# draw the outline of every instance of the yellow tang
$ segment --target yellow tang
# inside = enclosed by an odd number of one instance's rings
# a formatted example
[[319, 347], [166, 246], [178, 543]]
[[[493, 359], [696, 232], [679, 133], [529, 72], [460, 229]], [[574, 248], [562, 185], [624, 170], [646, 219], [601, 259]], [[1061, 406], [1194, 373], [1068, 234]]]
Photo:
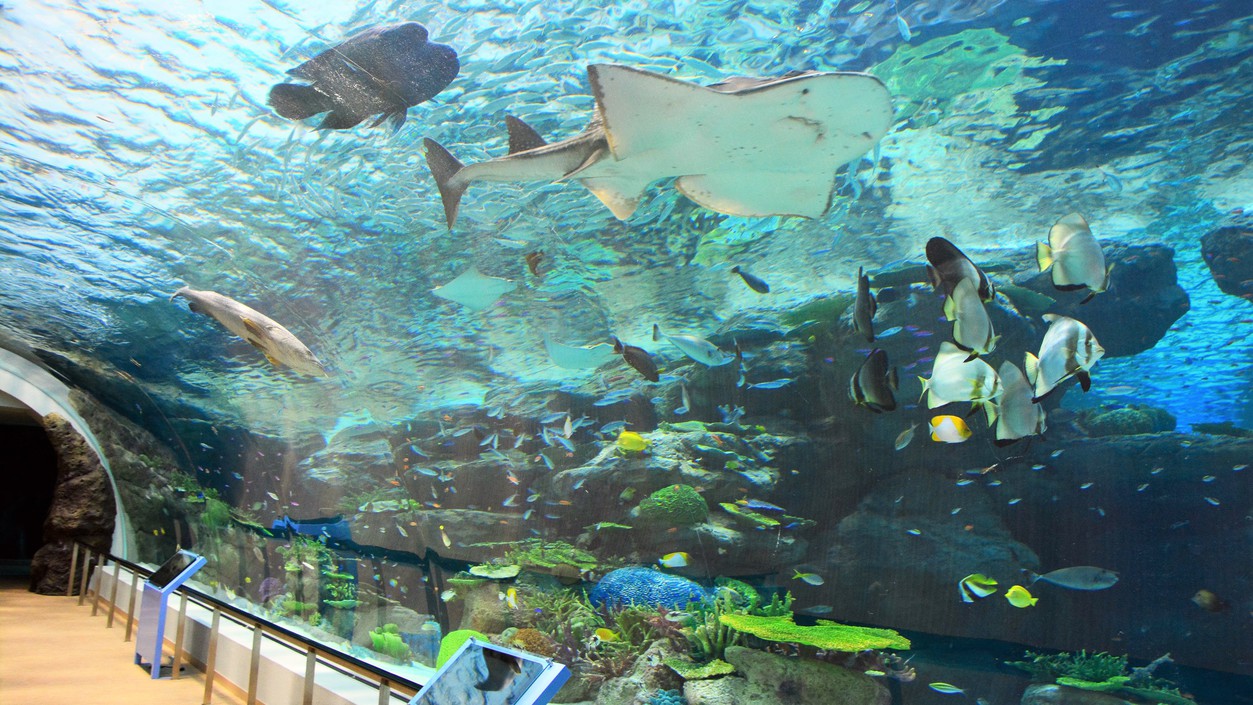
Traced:
[[617, 633], [603, 627], [602, 627], [595, 630], [595, 635], [601, 642], [611, 642], [618, 641], [619, 637]]
[[971, 437], [972, 431], [961, 417], [950, 415], [937, 415], [930, 420], [931, 437], [933, 441], [949, 443], [962, 443]]
[[638, 452], [646, 449], [650, 442], [638, 433], [626, 430], [622, 431], [617, 440], [618, 445], [625, 450]]
[[1013, 585], [1005, 594], [1006, 599], [1016, 608], [1024, 608], [1033, 606], [1038, 602], [1038, 598], [1032, 596], [1030, 592], [1025, 588], [1019, 585]]

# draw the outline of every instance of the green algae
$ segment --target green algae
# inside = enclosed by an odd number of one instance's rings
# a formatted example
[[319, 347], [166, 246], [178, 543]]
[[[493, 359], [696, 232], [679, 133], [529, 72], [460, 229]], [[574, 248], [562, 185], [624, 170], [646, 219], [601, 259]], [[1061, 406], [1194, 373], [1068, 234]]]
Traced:
[[708, 506], [704, 499], [693, 486], [682, 484], [675, 484], [657, 490], [642, 501], [637, 508], [636, 513], [641, 522], [657, 525], [674, 526], [688, 526], [703, 522], [708, 516]]

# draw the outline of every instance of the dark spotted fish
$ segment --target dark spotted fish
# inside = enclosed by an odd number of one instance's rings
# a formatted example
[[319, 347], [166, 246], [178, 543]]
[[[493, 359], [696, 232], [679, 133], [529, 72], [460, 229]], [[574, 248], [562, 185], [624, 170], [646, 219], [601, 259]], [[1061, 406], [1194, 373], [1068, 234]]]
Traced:
[[648, 352], [641, 348], [623, 344], [618, 338], [613, 337], [614, 352], [623, 356], [624, 360], [647, 380], [653, 382], [659, 381], [659, 374], [658, 369]]
[[298, 120], [327, 112], [318, 129], [350, 129], [370, 116], [379, 115], [372, 127], [390, 119], [395, 130], [404, 124], [408, 108], [430, 99], [447, 87], [460, 71], [456, 52], [449, 46], [428, 42], [426, 28], [414, 21], [368, 29], [308, 60], [288, 73], [309, 83], [279, 83], [270, 90], [268, 102], [281, 117]]

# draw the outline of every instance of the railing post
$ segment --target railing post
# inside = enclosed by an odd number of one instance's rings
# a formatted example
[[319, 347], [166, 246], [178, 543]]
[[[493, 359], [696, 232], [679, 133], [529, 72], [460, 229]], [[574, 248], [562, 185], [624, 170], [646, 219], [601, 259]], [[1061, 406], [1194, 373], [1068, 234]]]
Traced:
[[390, 680], [385, 677], [380, 677], [378, 696], [378, 705], [389, 705], [391, 697], [391, 689]]
[[183, 659], [183, 642], [186, 619], [186, 615], [188, 600], [186, 592], [181, 589], [179, 591], [181, 597], [178, 621], [174, 645], [174, 651], [171, 676], [172, 681], [179, 678]]
[[213, 683], [215, 674], [216, 649], [219, 632], [220, 618], [221, 614], [219, 609], [214, 605], [205, 671], [205, 685], [203, 705], [211, 705]]
[[86, 593], [88, 580], [91, 567], [92, 552], [89, 546], [84, 545], [83, 548], [84, 557], [80, 582], [80, 587], [77, 605], [81, 606], [83, 605]]
[[71, 541], [71, 564], [67, 584], [66, 597], [73, 597], [74, 578], [76, 573], [79, 549], [77, 541]]
[[132, 636], [133, 627], [135, 620], [135, 609], [136, 597], [139, 590], [141, 579], [137, 570], [132, 571], [129, 599], [127, 623], [124, 641], [129, 642]]
[[302, 705], [312, 705], [314, 692], [314, 679], [317, 660], [316, 655], [316, 649], [309, 647], [306, 653], [306, 660], [305, 675], [303, 687], [303, 692]]
[[93, 602], [91, 616], [93, 617], [97, 615], [100, 607], [100, 594], [103, 580], [104, 572], [108, 560], [106, 556], [102, 553], [96, 567], [96, 576], [95, 588], [93, 591]]
[[260, 653], [263, 633], [260, 623], [253, 623], [253, 636], [246, 705], [256, 705], [257, 701], [257, 689], [258, 685], [257, 680], [259, 672], [260, 662]]
[[113, 624], [120, 573], [122, 568], [120, 562], [114, 561], [114, 565], [115, 569], [112, 584], [110, 590], [106, 628], [112, 628]]

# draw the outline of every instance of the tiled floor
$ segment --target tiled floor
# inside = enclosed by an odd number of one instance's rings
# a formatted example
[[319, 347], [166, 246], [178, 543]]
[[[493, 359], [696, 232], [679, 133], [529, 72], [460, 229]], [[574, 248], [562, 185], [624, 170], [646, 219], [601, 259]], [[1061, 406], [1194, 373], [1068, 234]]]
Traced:
[[[107, 629], [103, 607], [96, 617], [91, 617], [90, 599], [78, 606], [76, 597], [37, 595], [26, 590], [27, 579], [0, 577], [0, 705], [203, 705], [204, 674], [189, 667], [179, 680], [151, 680], [148, 671], [133, 664], [134, 642], [124, 642], [125, 619], [115, 619], [113, 628]], [[215, 705], [239, 705], [240, 699], [216, 689], [212, 700]]]

